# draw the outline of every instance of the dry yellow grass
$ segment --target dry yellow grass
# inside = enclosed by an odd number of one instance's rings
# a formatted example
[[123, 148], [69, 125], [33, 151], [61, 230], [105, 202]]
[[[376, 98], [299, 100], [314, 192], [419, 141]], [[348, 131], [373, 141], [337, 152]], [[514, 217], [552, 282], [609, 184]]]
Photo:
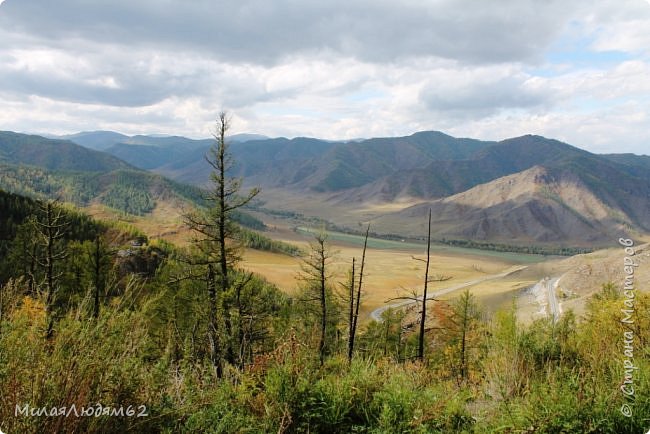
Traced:
[[158, 238], [166, 240], [179, 246], [186, 246], [191, 238], [191, 232], [183, 225], [182, 220], [183, 208], [179, 202], [158, 200], [155, 207], [151, 213], [145, 216], [125, 216], [118, 212], [98, 203], [94, 203], [84, 209], [89, 215], [101, 220], [113, 220], [122, 221], [129, 224], [145, 233], [148, 237], [153, 239]]
[[[377, 249], [369, 248], [367, 252], [362, 310], [364, 319], [374, 309], [383, 305], [391, 298], [407, 295], [413, 290], [421, 291], [424, 275], [424, 263], [412, 257], [423, 258], [422, 251]], [[113, 220], [123, 220], [144, 232], [151, 238], [161, 238], [180, 246], [188, 245], [192, 233], [182, 225], [182, 211], [177, 203], [159, 201], [152, 213], [142, 217], [130, 216], [126, 218], [102, 205], [94, 204], [85, 209], [88, 213], [100, 219]], [[478, 279], [487, 275], [500, 273], [513, 265], [505, 260], [473, 255], [443, 254], [432, 254], [430, 274], [451, 276], [451, 280], [444, 282], [435, 282], [430, 285], [432, 291]], [[242, 266], [247, 269], [263, 276], [288, 294], [293, 294], [301, 283], [298, 278], [302, 259], [274, 253], [247, 249], [243, 253]], [[475, 285], [470, 288], [479, 300], [491, 305], [501, 304], [502, 300], [512, 296], [513, 291], [535, 282], [531, 278], [522, 276], [522, 280], [496, 280]], [[332, 262], [333, 280], [339, 289], [339, 282], [344, 282], [354, 256], [359, 262], [361, 255], [361, 247], [333, 241], [331, 247], [334, 254]], [[265, 234], [274, 239], [291, 243], [307, 250], [310, 237], [293, 232], [282, 220], [265, 220], [272, 229]], [[455, 297], [457, 293], [450, 293], [443, 298], [448, 299]]]
[[[364, 290], [362, 312], [365, 316], [374, 309], [383, 305], [391, 298], [408, 295], [411, 290], [421, 291], [424, 275], [424, 263], [413, 259], [414, 252], [408, 251], [377, 249], [368, 249], [366, 257], [366, 268], [364, 274]], [[512, 264], [499, 260], [470, 256], [464, 257], [458, 256], [432, 255], [431, 261], [430, 276], [439, 274], [453, 277], [445, 282], [435, 282], [430, 285], [431, 291], [477, 279], [490, 274], [496, 274], [510, 268]], [[300, 259], [272, 253], [248, 250], [244, 253], [242, 266], [262, 275], [288, 293], [294, 293], [300, 282], [296, 278], [300, 272]], [[353, 256], [360, 260], [361, 248], [332, 243], [332, 250], [336, 252], [332, 264], [335, 282], [344, 282]], [[513, 283], [505, 284], [476, 284], [478, 298], [488, 298], [496, 293], [511, 291]], [[295, 243], [304, 247], [308, 246], [306, 241]], [[446, 298], [453, 298], [454, 294], [450, 293]]]

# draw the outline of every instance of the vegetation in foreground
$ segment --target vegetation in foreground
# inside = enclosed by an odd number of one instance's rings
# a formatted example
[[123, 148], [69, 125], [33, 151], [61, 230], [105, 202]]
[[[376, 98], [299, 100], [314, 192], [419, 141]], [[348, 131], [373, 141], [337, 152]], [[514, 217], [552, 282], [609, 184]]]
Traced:
[[[3, 286], [0, 337], [0, 386], [3, 396], [0, 412], [1, 428], [6, 432], [37, 433], [60, 432], [260, 432], [442, 432], [587, 432], [638, 433], [647, 427], [650, 410], [647, 343], [650, 338], [650, 298], [646, 293], [637, 298], [635, 321], [635, 356], [633, 418], [624, 417], [619, 410], [626, 401], [619, 388], [624, 378], [621, 343], [620, 298], [613, 292], [592, 300], [587, 316], [580, 321], [567, 313], [557, 325], [545, 320], [521, 329], [512, 311], [501, 312], [490, 319], [476, 318], [468, 329], [465, 363], [460, 361], [461, 330], [457, 327], [458, 307], [442, 318], [445, 328], [427, 333], [426, 360], [422, 363], [409, 360], [416, 348], [415, 335], [402, 333], [400, 313], [388, 312], [383, 323], [372, 323], [359, 337], [359, 345], [349, 365], [344, 341], [336, 337], [343, 324], [332, 321], [325, 364], [320, 365], [318, 350], [318, 320], [310, 309], [286, 297], [259, 279], [251, 282], [256, 288], [256, 305], [268, 312], [258, 312], [255, 326], [258, 337], [243, 365], [226, 363], [222, 377], [218, 379], [209, 356], [206, 323], [207, 312], [203, 287], [194, 281], [171, 286], [166, 282], [179, 264], [169, 258], [151, 279], [128, 277], [124, 286], [103, 302], [100, 316], [93, 317], [91, 296], [62, 305], [52, 336], [47, 337], [47, 315], [43, 299], [30, 294], [26, 279], [11, 280]], [[39, 417], [15, 416], [16, 407], [79, 408], [100, 403], [104, 407], [146, 406], [147, 417]]]
[[[341, 432], [396, 433], [453, 432], [638, 433], [649, 427], [650, 401], [650, 295], [637, 291], [629, 324], [621, 323], [622, 290], [609, 283], [592, 299], [581, 319], [567, 311], [557, 323], [543, 319], [523, 328], [516, 320], [514, 308], [486, 318], [469, 291], [452, 303], [430, 302], [424, 327], [408, 312], [388, 310], [380, 322], [372, 322], [354, 337], [352, 307], [364, 301], [360, 282], [353, 270], [343, 284], [330, 275], [327, 238], [320, 234], [306, 260], [301, 288], [293, 298], [238, 266], [240, 232], [231, 215], [255, 195], [237, 196], [238, 184], [224, 177], [228, 161], [224, 138], [227, 117], [223, 117], [214, 155], [215, 185], [210, 208], [187, 217], [198, 234], [193, 247], [181, 250], [120, 227], [99, 224], [50, 202], [39, 203], [13, 195], [3, 195], [2, 256], [0, 280], [0, 429], [13, 433], [86, 432], [93, 433], [136, 432], [196, 433]], [[61, 415], [72, 408], [79, 410], [100, 408], [91, 418]], [[625, 384], [634, 386], [634, 395], [626, 398], [620, 388]], [[624, 404], [630, 405], [631, 418], [620, 412]], [[625, 371], [625, 359], [634, 364]], [[109, 414], [122, 409], [124, 416]]]

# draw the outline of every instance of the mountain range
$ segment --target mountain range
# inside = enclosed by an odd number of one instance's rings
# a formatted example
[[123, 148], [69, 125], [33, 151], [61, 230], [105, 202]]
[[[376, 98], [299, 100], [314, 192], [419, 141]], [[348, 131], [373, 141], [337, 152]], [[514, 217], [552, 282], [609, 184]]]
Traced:
[[[431, 207], [434, 217], [434, 234], [439, 238], [467, 239], [513, 243], [543, 243], [585, 245], [606, 244], [621, 234], [645, 234], [650, 232], [650, 157], [631, 154], [594, 154], [556, 140], [530, 135], [498, 141], [486, 141], [453, 137], [437, 131], [424, 131], [409, 136], [337, 142], [308, 138], [266, 138], [262, 136], [233, 137], [230, 149], [236, 163], [230, 174], [243, 177], [246, 184], [299, 197], [311, 197], [328, 207], [344, 212], [380, 204], [409, 203], [402, 209], [364, 214], [364, 221], [372, 221], [376, 232], [418, 236], [424, 233], [424, 216]], [[22, 140], [32, 146], [59, 146], [59, 160], [67, 153], [96, 152], [89, 149], [72, 151], [71, 142], [90, 148], [103, 149], [103, 153], [87, 154], [89, 169], [102, 163], [150, 170], [179, 182], [205, 186], [211, 169], [204, 158], [213, 140], [194, 140], [181, 137], [129, 136], [103, 131], [82, 133], [70, 136], [68, 141], [45, 142], [35, 136], [24, 136]], [[0, 135], [0, 161], [27, 164], [57, 166], [42, 151], [39, 159], [15, 158], [16, 152], [5, 150], [5, 136]], [[269, 203], [268, 208], [284, 208], [282, 203]], [[348, 219], [333, 222], [354, 227]]]
[[169, 180], [160, 175], [139, 169], [110, 154], [86, 148], [70, 141], [9, 132], [0, 132], [0, 188], [15, 193], [35, 198], [56, 198], [82, 206], [99, 203], [109, 206], [119, 211], [136, 215], [142, 215], [151, 212], [160, 200], [174, 200], [178, 203], [198, 203], [202, 200], [200, 188]]

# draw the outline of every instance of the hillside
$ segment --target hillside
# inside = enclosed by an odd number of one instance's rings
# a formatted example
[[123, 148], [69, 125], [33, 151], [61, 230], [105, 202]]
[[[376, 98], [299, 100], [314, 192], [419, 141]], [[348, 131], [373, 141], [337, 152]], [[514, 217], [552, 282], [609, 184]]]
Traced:
[[[109, 131], [94, 131], [75, 134], [61, 137], [88, 148], [103, 151], [127, 162], [135, 167], [148, 170], [155, 169], [179, 160], [186, 160], [189, 154], [195, 160], [202, 161], [202, 157], [207, 151], [213, 140], [209, 139], [196, 140], [178, 136], [155, 136], [141, 135], [129, 136]], [[253, 140], [264, 140], [268, 137], [255, 134], [238, 134], [230, 137], [231, 142], [235, 143]]]
[[[231, 143], [231, 150], [237, 166], [233, 174], [245, 177], [247, 183], [269, 187], [279, 187], [320, 192], [332, 192], [364, 186], [397, 170], [410, 170], [424, 166], [432, 161], [462, 159], [492, 143], [469, 139], [457, 139], [439, 132], [419, 132], [407, 137], [381, 138], [347, 142], [332, 142], [310, 138], [280, 138]], [[155, 170], [173, 178], [200, 184], [206, 182], [208, 171], [202, 155], [198, 153]]]
[[110, 131], [94, 131], [90, 132], [82, 132], [74, 134], [61, 136], [58, 138], [68, 140], [90, 149], [102, 151], [117, 143], [123, 142], [129, 138], [128, 136], [118, 133]]
[[[307, 189], [319, 192], [332, 192], [362, 186], [377, 180], [396, 170], [410, 170], [423, 167], [434, 161], [457, 160], [468, 158], [475, 152], [493, 143], [470, 139], [458, 139], [439, 132], [418, 132], [410, 136], [379, 138], [347, 142], [336, 142], [300, 137], [292, 139], [280, 138], [270, 139], [263, 136], [248, 134], [231, 136], [231, 150], [236, 163], [233, 174], [247, 178], [247, 182], [265, 187], [289, 186], [296, 189]], [[208, 181], [209, 167], [203, 159], [213, 140], [193, 140], [181, 137], [124, 136], [116, 133], [96, 132], [68, 136], [83, 146], [98, 147], [138, 168], [152, 170], [177, 180], [201, 185]]]
[[[360, 202], [392, 202], [413, 199], [426, 200], [450, 196], [484, 183], [540, 165], [550, 168], [578, 170], [586, 181], [590, 172], [602, 182], [601, 169], [613, 175], [617, 185], [622, 182], [630, 187], [636, 178], [646, 180], [649, 176], [647, 157], [631, 155], [596, 155], [555, 140], [529, 135], [495, 142], [456, 138], [432, 130], [402, 137], [378, 138], [347, 142], [332, 142], [309, 138], [285, 138], [233, 141], [230, 148], [236, 163], [231, 175], [243, 177], [246, 184], [264, 189], [285, 189], [298, 195], [323, 193], [341, 204], [356, 204]], [[175, 146], [163, 146], [158, 138], [149, 138], [147, 144], [136, 136], [127, 144], [123, 143], [112, 146], [107, 151], [139, 167], [151, 170], [181, 182], [203, 185], [208, 181], [210, 169], [204, 158], [209, 149], [210, 141], [194, 141], [192, 147], [182, 142]], [[594, 194], [611, 196], [606, 190], [621, 190], [616, 184], [613, 189], [602, 183]], [[644, 187], [634, 189], [643, 195]], [[178, 138], [166, 138], [170, 144]], [[635, 215], [633, 219], [640, 222], [639, 217]], [[139, 140], [144, 144], [135, 144]]]
[[122, 212], [135, 215], [143, 215], [149, 213], [156, 205], [157, 201], [174, 199], [195, 204], [201, 202], [201, 193], [198, 188], [177, 183], [155, 174], [134, 170], [117, 170], [109, 172], [87, 172], [51, 171], [36, 167], [12, 165], [0, 165], [0, 188], [18, 194], [39, 199], [55, 198], [81, 206], [87, 206], [93, 203], [103, 204]]
[[[177, 183], [159, 175], [136, 169], [123, 161], [104, 152], [94, 151], [68, 141], [47, 139], [42, 137], [6, 132], [1, 132], [0, 137], [0, 187], [10, 192], [38, 199], [54, 198], [81, 206], [87, 206], [93, 203], [103, 204], [121, 212], [136, 215], [143, 215], [152, 211], [158, 201], [175, 200], [195, 205], [202, 202], [200, 189], [196, 187]], [[106, 134], [113, 138], [116, 133]]]
[[[386, 232], [416, 235], [424, 233], [424, 225], [429, 208], [432, 209], [434, 238], [468, 239], [515, 243], [550, 243], [558, 245], [572, 244], [589, 246], [607, 244], [624, 233], [649, 231], [650, 225], [650, 200], [625, 191], [623, 186], [615, 195], [612, 190], [611, 195], [594, 188], [593, 178], [570, 170], [535, 166], [527, 170], [479, 185], [461, 193], [429, 202], [424, 202], [378, 218], [373, 222], [374, 227]], [[622, 208], [621, 203], [632, 196], [638, 197], [635, 204]]]
[[9, 164], [17, 164], [37, 166], [52, 170], [84, 171], [103, 172], [121, 169], [132, 169], [133, 167], [121, 160], [113, 156], [86, 148], [66, 140], [48, 139], [40, 136], [21, 134], [2, 130], [0, 134], [0, 163]]
[[338, 144], [316, 160], [309, 163], [318, 167], [305, 180], [308, 187], [313, 190], [323, 192], [338, 191], [361, 186], [382, 178], [389, 174], [404, 170], [409, 171], [426, 166], [426, 164], [436, 161], [452, 161], [464, 159], [491, 143], [468, 139], [458, 139], [439, 132], [421, 132], [405, 137], [371, 139], [358, 142], [351, 142]]
[[[330, 142], [315, 139], [303, 138], [287, 139], [283, 137], [274, 139], [254, 140], [242, 142], [232, 142], [230, 149], [234, 159], [233, 175], [244, 177], [247, 184], [264, 186], [279, 185], [286, 185], [301, 181], [313, 170], [301, 168], [297, 170], [307, 162], [320, 156], [334, 145]], [[155, 169], [156, 172], [181, 181], [201, 185], [205, 184], [209, 178], [210, 168], [204, 158], [210, 146], [187, 153], [181, 158], [169, 164]]]
[[[247, 186], [261, 186], [266, 208], [300, 212], [309, 216], [318, 216], [344, 228], [355, 229], [359, 221], [375, 221], [377, 232], [422, 237], [425, 208], [433, 206], [435, 237], [514, 244], [537, 243], [579, 246], [603, 243], [618, 231], [650, 233], [650, 174], [648, 157], [625, 154], [597, 155], [556, 140], [530, 135], [495, 142], [455, 138], [439, 132], [427, 131], [404, 137], [380, 138], [348, 142], [334, 142], [310, 138], [260, 138], [242, 136], [232, 141], [230, 149], [235, 163], [230, 175], [242, 177]], [[182, 182], [205, 185], [211, 169], [204, 159], [212, 141], [178, 137], [118, 136], [113, 133], [83, 134], [82, 140], [123, 140], [108, 147], [106, 151], [133, 164]], [[149, 178], [138, 180], [139, 189], [119, 183], [109, 192], [95, 188], [99, 178], [75, 175], [75, 182], [52, 178], [48, 181], [59, 194], [74, 194], [78, 203], [89, 203], [92, 197], [135, 214], [146, 213], [152, 208], [156, 194], [150, 185], [160, 183]], [[28, 194], [43, 193], [46, 187], [37, 185], [20, 186], [19, 176], [14, 176], [11, 188]], [[114, 201], [107, 198], [130, 196], [137, 198], [135, 207], [121, 199]], [[504, 182], [511, 183], [511, 191], [504, 193]], [[41, 179], [44, 175], [33, 175], [30, 179]]]
[[558, 141], [529, 135], [493, 143], [486, 143], [475, 152], [458, 159], [442, 159], [431, 162], [422, 167], [412, 167], [390, 172], [376, 181], [363, 187], [361, 192], [352, 192], [351, 200], [356, 201], [363, 197], [367, 200], [378, 200], [392, 201], [400, 198], [411, 197], [426, 199], [446, 197], [501, 177], [528, 169], [536, 165], [544, 165], [548, 167], [557, 167], [579, 157], [585, 157], [600, 161], [600, 157]]

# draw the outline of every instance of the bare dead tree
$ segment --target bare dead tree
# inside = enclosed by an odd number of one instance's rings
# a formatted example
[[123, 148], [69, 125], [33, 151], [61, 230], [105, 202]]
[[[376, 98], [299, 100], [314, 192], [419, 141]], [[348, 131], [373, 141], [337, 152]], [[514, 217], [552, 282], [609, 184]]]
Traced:
[[220, 378], [223, 376], [223, 364], [221, 354], [221, 348], [219, 336], [219, 329], [217, 319], [217, 313], [218, 301], [216, 287], [216, 280], [212, 262], [208, 264], [207, 279], [207, 284], [209, 307], [208, 332], [209, 349], [210, 359], [215, 371], [217, 377]]
[[[356, 297], [353, 291], [355, 285], [351, 284], [351, 297], [352, 295], [351, 305], [354, 304], [354, 314], [351, 319], [351, 325], [348, 350], [348, 361], [350, 362], [352, 359], [354, 348], [355, 338], [357, 329], [360, 305], [365, 263], [370, 224], [367, 225], [365, 236], [360, 269], [359, 278], [359, 282], [357, 286]], [[353, 266], [352, 275], [352, 282], [354, 282], [354, 268]]]
[[429, 209], [428, 220], [427, 250], [424, 285], [422, 300], [420, 327], [418, 342], [418, 358], [422, 361], [424, 358], [424, 337], [425, 331], [426, 309], [427, 295], [429, 279], [430, 253], [431, 227], [431, 209]]
[[425, 336], [426, 328], [426, 318], [428, 294], [428, 284], [432, 282], [439, 282], [449, 280], [451, 276], [437, 275], [432, 278], [429, 277], [430, 264], [431, 236], [431, 209], [429, 209], [428, 218], [427, 246], [426, 255], [426, 259], [413, 258], [419, 260], [425, 263], [425, 272], [423, 293], [421, 299], [420, 325], [419, 329], [417, 358], [422, 362], [424, 359]]
[[348, 285], [348, 298], [349, 304], [348, 322], [349, 326], [348, 347], [348, 362], [351, 362], [353, 349], [354, 322], [355, 304], [354, 302], [355, 298], [355, 282], [356, 272], [355, 268], [356, 262], [356, 258], [353, 257], [352, 261], [352, 265], [350, 273], [350, 277]]

